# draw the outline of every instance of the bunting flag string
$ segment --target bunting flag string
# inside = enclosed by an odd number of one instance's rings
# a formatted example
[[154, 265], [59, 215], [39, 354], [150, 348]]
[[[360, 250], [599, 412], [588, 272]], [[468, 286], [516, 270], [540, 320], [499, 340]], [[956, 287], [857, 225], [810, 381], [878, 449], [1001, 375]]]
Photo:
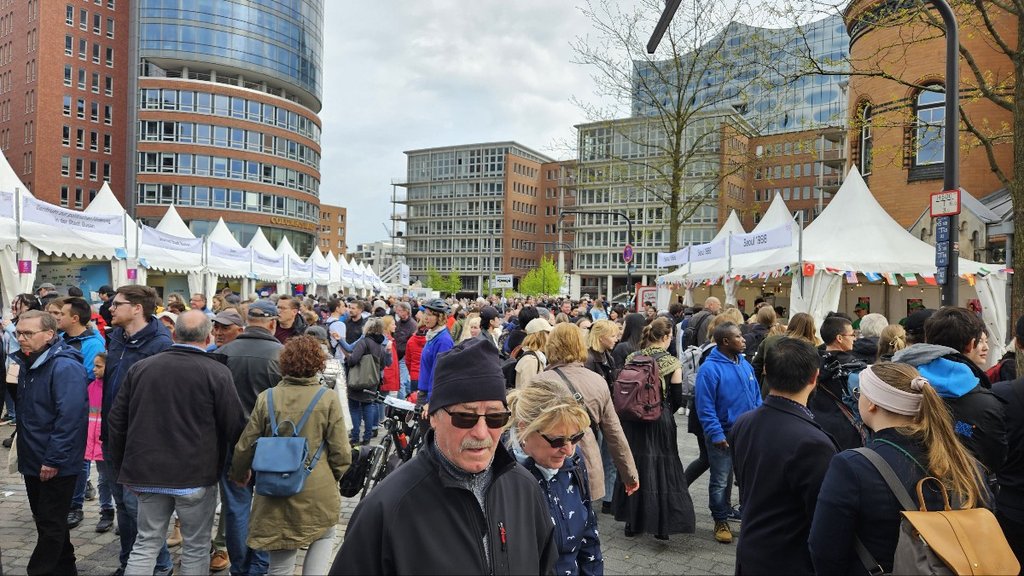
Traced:
[[937, 281], [935, 276], [930, 274], [921, 274], [922, 277], [926, 285], [937, 286]]
[[856, 271], [846, 271], [844, 275], [847, 283], [850, 284], [854, 284], [858, 283], [858, 277]]
[[918, 286], [918, 281], [915, 273], [904, 273], [902, 275], [906, 282], [907, 286]]

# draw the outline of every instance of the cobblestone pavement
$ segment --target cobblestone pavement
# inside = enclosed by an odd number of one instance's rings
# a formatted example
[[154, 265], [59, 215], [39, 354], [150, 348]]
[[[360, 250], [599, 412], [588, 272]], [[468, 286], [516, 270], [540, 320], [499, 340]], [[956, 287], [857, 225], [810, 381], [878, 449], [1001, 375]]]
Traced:
[[[614, 521], [610, 515], [599, 515], [602, 544], [607, 574], [734, 574], [735, 544], [727, 545], [717, 543], [712, 536], [712, 523], [707, 506], [707, 473], [690, 488], [696, 509], [697, 531], [691, 535], [674, 535], [666, 542], [656, 540], [649, 534], [626, 539], [623, 534], [624, 523]], [[0, 479], [0, 541], [5, 575], [24, 574], [27, 562], [35, 543], [35, 530], [21, 477], [5, 473], [7, 449], [0, 449], [0, 461], [4, 464]], [[72, 541], [76, 550], [79, 572], [84, 575], [109, 575], [117, 568], [119, 545], [113, 531], [100, 535], [93, 530], [98, 518], [98, 502], [86, 502], [84, 523], [72, 531]], [[686, 416], [677, 415], [681, 453], [684, 465], [697, 455], [697, 447], [693, 436], [686, 433]], [[357, 503], [356, 499], [344, 499], [337, 546], [343, 536], [346, 523]], [[177, 562], [178, 549], [171, 549]], [[733, 522], [734, 532], [739, 527]]]

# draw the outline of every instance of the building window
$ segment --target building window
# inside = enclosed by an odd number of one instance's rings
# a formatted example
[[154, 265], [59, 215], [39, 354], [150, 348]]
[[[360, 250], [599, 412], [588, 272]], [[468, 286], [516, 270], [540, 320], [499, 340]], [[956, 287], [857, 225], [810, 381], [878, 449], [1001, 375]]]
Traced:
[[918, 94], [915, 103], [915, 114], [917, 122], [915, 129], [915, 165], [920, 166], [944, 163], [944, 140], [943, 136], [945, 120], [945, 97], [944, 93], [930, 90], [924, 90]]
[[70, 26], [74, 26], [74, 13], [75, 11], [73, 6], [67, 4], [66, 9], [66, 24]]
[[860, 170], [863, 176], [871, 174], [872, 168], [872, 150], [873, 146], [871, 120], [872, 122], [872, 105], [866, 104], [862, 107], [861, 114], [860, 145]]
[[74, 51], [74, 43], [72, 35], [66, 35], [65, 40], [65, 56], [72, 56]]

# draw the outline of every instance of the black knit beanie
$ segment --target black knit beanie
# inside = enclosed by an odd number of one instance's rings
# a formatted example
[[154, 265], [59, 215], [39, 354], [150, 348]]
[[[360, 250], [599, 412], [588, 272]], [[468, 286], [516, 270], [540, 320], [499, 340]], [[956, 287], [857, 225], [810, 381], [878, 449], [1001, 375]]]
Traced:
[[463, 403], [497, 400], [504, 403], [506, 397], [505, 380], [501, 371], [497, 348], [489, 339], [473, 338], [458, 345], [438, 357], [434, 370], [432, 391], [429, 400], [429, 413], [432, 414], [445, 407]]

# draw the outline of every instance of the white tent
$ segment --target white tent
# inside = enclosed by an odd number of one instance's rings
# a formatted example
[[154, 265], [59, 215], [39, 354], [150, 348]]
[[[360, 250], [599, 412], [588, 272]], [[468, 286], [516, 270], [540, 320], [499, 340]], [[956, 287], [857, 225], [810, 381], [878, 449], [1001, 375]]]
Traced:
[[[31, 195], [8, 163], [4, 155], [0, 152], [0, 281], [3, 287], [4, 310], [9, 310], [9, 305], [19, 293], [32, 292], [38, 255], [36, 248], [27, 242], [19, 241], [16, 217], [16, 205], [20, 195]], [[32, 272], [20, 273], [18, 264], [19, 260], [32, 262]]]
[[[126, 212], [121, 204], [112, 191], [108, 183], [104, 182], [96, 196], [92, 199], [83, 212], [84, 214], [107, 215], [119, 214], [122, 222], [121, 242], [113, 241], [113, 252], [110, 257], [111, 275], [111, 286], [115, 289], [122, 285], [135, 283], [146, 284], [146, 271], [137, 265], [138, 251], [138, 231], [134, 221]], [[129, 278], [129, 269], [134, 269], [134, 278]], [[134, 261], [128, 258], [134, 256]]]
[[251, 250], [241, 246], [221, 217], [207, 237], [207, 262], [204, 289], [209, 292], [209, 296], [216, 292], [216, 287], [219, 278], [236, 278], [241, 279], [241, 292], [246, 295], [252, 291], [249, 286], [251, 262]]
[[[691, 262], [682, 266], [677, 270], [658, 279], [662, 287], [659, 291], [658, 301], [660, 307], [668, 308], [668, 289], [664, 284], [674, 282], [685, 283], [684, 305], [690, 306], [694, 305], [692, 290], [693, 286], [690, 280], [705, 279], [711, 277], [707, 272], [716, 268], [718, 261], [714, 260]], [[732, 210], [725, 223], [709, 244], [725, 243], [731, 234], [744, 234], [745, 230], [735, 210]], [[730, 285], [726, 283], [727, 300], [730, 293]]]
[[332, 294], [337, 294], [342, 288], [342, 283], [343, 265], [331, 250], [326, 256], [330, 269], [330, 279], [328, 283], [328, 291]]
[[342, 288], [354, 292], [356, 283], [356, 271], [351, 261], [344, 255], [339, 255], [339, 262], [342, 268]]
[[140, 225], [138, 251], [141, 267], [169, 273], [199, 276], [202, 270], [203, 240], [195, 236], [181, 218], [176, 209], [171, 204], [155, 229]]
[[314, 293], [317, 286], [321, 286], [325, 287], [329, 284], [331, 276], [330, 275], [331, 270], [329, 262], [320, 250], [318, 246], [315, 246], [307, 261], [312, 267], [313, 287], [309, 290]]
[[285, 288], [282, 284], [285, 275], [284, 266], [284, 259], [279, 255], [263, 233], [262, 228], [258, 228], [256, 232], [248, 244], [248, 248], [252, 250], [252, 271], [257, 278], [266, 282], [274, 282], [278, 284], [278, 291], [282, 292]]
[[277, 253], [286, 261], [287, 281], [292, 284], [309, 284], [312, 280], [312, 264], [304, 261], [293, 249], [287, 237], [282, 237], [277, 249]]

